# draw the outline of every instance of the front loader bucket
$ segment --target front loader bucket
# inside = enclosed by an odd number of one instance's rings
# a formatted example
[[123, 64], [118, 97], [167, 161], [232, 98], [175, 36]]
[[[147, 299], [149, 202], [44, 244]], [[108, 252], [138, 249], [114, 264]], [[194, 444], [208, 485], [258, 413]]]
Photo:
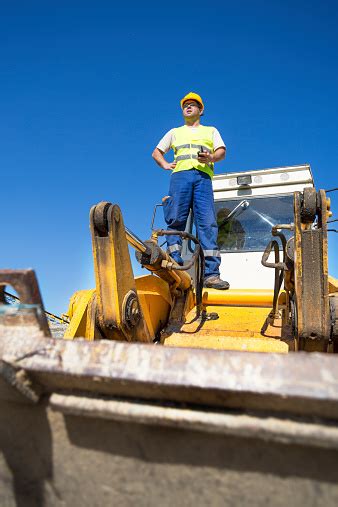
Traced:
[[1, 453], [0, 496], [3, 504], [46, 505], [106, 505], [171, 505], [174, 501], [180, 505], [260, 505], [264, 503], [276, 505], [335, 505], [338, 493], [338, 477], [336, 466], [338, 455], [338, 361], [334, 355], [313, 354], [268, 354], [167, 347], [109, 341], [67, 341], [44, 337], [39, 329], [19, 330], [0, 329], [0, 355], [1, 363], [0, 404]]

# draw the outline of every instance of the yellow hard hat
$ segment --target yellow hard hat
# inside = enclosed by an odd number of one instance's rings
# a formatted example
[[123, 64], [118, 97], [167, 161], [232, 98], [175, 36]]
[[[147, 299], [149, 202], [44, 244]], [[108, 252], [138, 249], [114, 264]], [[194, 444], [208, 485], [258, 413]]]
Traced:
[[190, 92], [182, 98], [180, 102], [182, 110], [183, 108], [183, 104], [188, 100], [194, 100], [198, 102], [202, 107], [204, 110], [204, 106], [201, 96], [193, 92]]

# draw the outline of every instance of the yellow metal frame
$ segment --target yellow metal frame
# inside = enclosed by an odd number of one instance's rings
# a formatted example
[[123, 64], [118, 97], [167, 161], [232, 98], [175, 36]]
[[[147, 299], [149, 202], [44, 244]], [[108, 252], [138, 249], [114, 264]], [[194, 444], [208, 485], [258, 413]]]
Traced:
[[[167, 346], [220, 349], [246, 351], [286, 353], [294, 347], [293, 339], [282, 339], [282, 319], [276, 319], [273, 323], [268, 324], [265, 330], [265, 325], [273, 305], [268, 306], [269, 299], [272, 295], [265, 294], [265, 299], [261, 298], [264, 305], [258, 307], [257, 300], [255, 305], [250, 304], [254, 294], [253, 290], [233, 292], [227, 295], [223, 293], [219, 297], [208, 289], [203, 296], [203, 300], [206, 304], [205, 309], [208, 315], [217, 314], [218, 318], [214, 320], [208, 320], [202, 321], [196, 318], [194, 308], [188, 313], [185, 323], [178, 332], [174, 332], [163, 340], [163, 344]], [[237, 306], [228, 303], [235, 301]], [[212, 296], [216, 296], [213, 301]], [[216, 299], [218, 304], [214, 304]], [[237, 304], [241, 301], [241, 305]], [[265, 291], [260, 294], [263, 295]]]
[[203, 303], [206, 305], [222, 305], [229, 306], [260, 307], [272, 308], [273, 300], [273, 290], [257, 289], [231, 289], [226, 291], [222, 291], [214, 289], [205, 289], [203, 295]]
[[[150, 275], [146, 275], [135, 278], [135, 285], [141, 308], [142, 314], [150, 334], [155, 339], [168, 320], [170, 311], [173, 301], [168, 284], [158, 277]], [[103, 338], [97, 325], [96, 318], [96, 289], [77, 291], [71, 298], [68, 310], [68, 314], [70, 318], [70, 323], [65, 333], [64, 338], [69, 340], [82, 337], [90, 341]]]

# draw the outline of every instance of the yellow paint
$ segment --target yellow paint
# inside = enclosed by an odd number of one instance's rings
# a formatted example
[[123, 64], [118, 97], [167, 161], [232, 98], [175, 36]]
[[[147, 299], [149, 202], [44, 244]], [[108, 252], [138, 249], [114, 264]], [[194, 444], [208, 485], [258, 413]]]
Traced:
[[[125, 324], [125, 305], [127, 298], [135, 296], [136, 290], [135, 280], [130, 259], [123, 218], [119, 206], [108, 204], [107, 219], [107, 235], [100, 235], [96, 228], [95, 215], [96, 207], [92, 207], [90, 215], [90, 225], [92, 237], [92, 244], [97, 297], [97, 318], [101, 328], [104, 332], [104, 336], [108, 339], [120, 340], [132, 342], [152, 342], [153, 337], [146, 325], [146, 321], [141, 314], [138, 321], [132, 327]], [[101, 203], [97, 206], [105, 207], [107, 204]], [[139, 301], [135, 297], [137, 306]]]
[[230, 350], [254, 352], [279, 353], [288, 353], [288, 345], [282, 341], [270, 338], [264, 339], [247, 338], [243, 337], [219, 336], [201, 336], [185, 338], [179, 333], [174, 333], [170, 338], [165, 341], [166, 346], [213, 349], [224, 350]]
[[[164, 339], [164, 345], [169, 346], [231, 350], [237, 350], [288, 353], [288, 344], [281, 340], [281, 321], [275, 321], [274, 325], [269, 325], [263, 336], [261, 330], [271, 309], [272, 291], [236, 290], [224, 292], [208, 289], [204, 291], [203, 300], [208, 313], [217, 313], [220, 317], [216, 320], [205, 320], [202, 325], [200, 321], [195, 319], [196, 309], [193, 302], [193, 298], [187, 298], [187, 314], [185, 322], [180, 332], [175, 333]], [[172, 298], [169, 286], [164, 280], [152, 275], [147, 275], [135, 278], [136, 288], [144, 319], [151, 335], [155, 337], [167, 323], [172, 304]], [[83, 336], [88, 340], [97, 339], [95, 328], [96, 290], [92, 290], [76, 292], [71, 300], [68, 312], [71, 322], [65, 334], [65, 339], [72, 339]], [[243, 306], [229, 306], [230, 301], [237, 305], [241, 302]], [[257, 301], [261, 303], [262, 307], [257, 307]], [[282, 292], [279, 301], [283, 300]], [[258, 298], [254, 301], [255, 293]]]
[[204, 290], [203, 297], [203, 303], [209, 305], [243, 306], [256, 307], [262, 307], [271, 308], [273, 303], [273, 290], [255, 289], [232, 289], [224, 291], [209, 288]]
[[338, 280], [331, 276], [328, 277], [329, 287], [329, 292], [332, 293], [338, 292]]
[[[172, 298], [170, 292], [169, 285], [161, 279], [155, 276], [149, 275], [135, 278], [136, 288], [142, 312], [151, 336], [155, 337], [164, 326], [168, 319], [172, 303]], [[97, 339], [98, 333], [96, 327], [96, 289], [77, 291], [71, 298], [68, 313], [71, 321], [64, 335], [64, 339], [73, 339], [77, 337], [83, 337], [90, 341]]]
[[262, 328], [271, 309], [252, 307], [208, 306], [207, 313], [217, 313], [220, 317], [216, 320], [207, 320], [202, 323], [195, 318], [195, 309], [191, 310], [187, 316], [186, 321], [179, 332], [175, 332], [164, 340], [164, 345], [171, 346], [233, 350], [239, 350], [269, 352], [287, 353], [289, 349], [289, 345], [281, 340], [281, 320], [275, 321], [273, 325], [269, 324], [263, 336]]
[[[247, 336], [257, 337], [261, 336], [261, 329], [271, 309], [263, 308], [235, 307], [207, 306], [207, 313], [217, 313], [220, 317], [216, 320], [206, 320], [203, 324], [203, 330], [214, 333], [219, 331], [232, 336], [243, 333]], [[195, 308], [187, 316], [186, 321], [182, 329], [185, 333], [195, 333], [200, 325], [199, 321], [195, 321]], [[272, 332], [274, 336], [280, 336], [281, 332], [280, 326], [276, 326]]]
[[95, 288], [90, 290], [84, 290], [76, 292], [72, 297], [70, 301], [68, 312], [70, 319], [70, 323], [65, 332], [64, 338], [71, 340], [77, 337], [86, 337], [87, 321], [87, 311], [89, 303], [95, 292]]
[[165, 281], [155, 276], [147, 275], [146, 276], [136, 277], [135, 280], [137, 292], [144, 319], [151, 335], [151, 336], [155, 337], [163, 327], [168, 320], [172, 302], [169, 286]]
[[89, 301], [86, 314], [86, 323], [85, 338], [89, 341], [93, 341], [98, 337], [99, 333], [96, 322], [97, 303], [96, 302], [97, 300], [96, 291], [95, 291]]

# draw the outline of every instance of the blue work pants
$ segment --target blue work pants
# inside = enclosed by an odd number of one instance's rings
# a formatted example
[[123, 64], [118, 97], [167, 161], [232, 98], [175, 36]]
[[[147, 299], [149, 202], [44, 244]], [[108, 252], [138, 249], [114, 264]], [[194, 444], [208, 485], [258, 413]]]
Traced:
[[[169, 196], [164, 203], [164, 216], [168, 230], [175, 230], [184, 231], [189, 213], [191, 207], [193, 211], [195, 224], [199, 241], [200, 241], [205, 257], [205, 278], [210, 276], [219, 275], [219, 268], [221, 260], [217, 243], [218, 229], [215, 213], [211, 178], [205, 173], [195, 169], [191, 169], [172, 173], [170, 183]], [[181, 256], [182, 240], [179, 236], [167, 236], [168, 252], [173, 259], [180, 264], [184, 264]]]

